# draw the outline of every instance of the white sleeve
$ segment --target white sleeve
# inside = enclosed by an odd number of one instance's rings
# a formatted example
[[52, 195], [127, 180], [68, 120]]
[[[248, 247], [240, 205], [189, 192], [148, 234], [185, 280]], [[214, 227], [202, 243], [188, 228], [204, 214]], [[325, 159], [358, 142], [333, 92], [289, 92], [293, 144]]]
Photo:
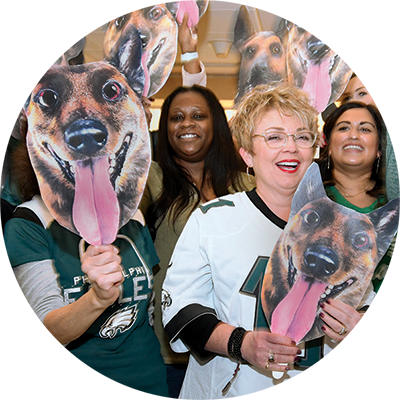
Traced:
[[166, 329], [167, 334], [171, 339], [170, 343], [173, 350], [177, 352], [185, 352], [189, 350], [177, 336], [182, 329], [190, 322], [201, 315], [208, 314], [216, 314], [214, 308], [213, 285], [210, 266], [208, 258], [207, 244], [208, 236], [202, 234], [198, 218], [200, 210], [196, 210], [189, 219], [175, 247], [163, 286], [162, 295], [163, 323]]
[[191, 74], [187, 72], [184, 68], [184, 66], [182, 66], [182, 85], [188, 87], [192, 86], [196, 84], [201, 86], [206, 87], [207, 83], [207, 77], [204, 64], [200, 61], [201, 69], [200, 73], [195, 74]]
[[65, 305], [61, 291], [61, 290], [58, 284], [58, 275], [54, 268], [52, 260], [42, 260], [42, 261], [23, 264], [13, 268], [13, 271], [18, 282], [28, 302], [38, 317], [43, 322], [46, 316], [49, 312], [62, 307]]
[[363, 362], [368, 360], [383, 350], [383, 340], [385, 336], [386, 320], [385, 314], [383, 311], [382, 303], [377, 297], [374, 291], [373, 286], [371, 281], [360, 303], [358, 310], [362, 313], [364, 308], [372, 307], [376, 312], [377, 320], [375, 316], [368, 313], [375, 320], [378, 325], [378, 331], [373, 342], [367, 347], [354, 348], [350, 346], [347, 347], [352, 353], [354, 357], [357, 361]]

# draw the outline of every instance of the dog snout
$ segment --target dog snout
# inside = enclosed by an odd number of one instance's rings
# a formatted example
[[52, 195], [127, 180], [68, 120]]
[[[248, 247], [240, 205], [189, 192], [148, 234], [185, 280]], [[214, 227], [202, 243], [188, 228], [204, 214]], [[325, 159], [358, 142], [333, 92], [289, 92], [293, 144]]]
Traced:
[[310, 58], [315, 60], [319, 59], [329, 52], [330, 48], [325, 44], [322, 42], [317, 38], [313, 36], [307, 43], [307, 48]]
[[328, 277], [335, 273], [339, 268], [339, 258], [337, 254], [332, 250], [324, 246], [320, 245], [315, 245], [306, 249], [304, 256], [304, 262], [305, 266], [308, 271], [304, 271], [317, 278], [321, 278]]
[[106, 127], [98, 120], [87, 119], [76, 121], [69, 126], [64, 135], [67, 145], [73, 150], [86, 155], [91, 156], [104, 147], [107, 142], [108, 135]]

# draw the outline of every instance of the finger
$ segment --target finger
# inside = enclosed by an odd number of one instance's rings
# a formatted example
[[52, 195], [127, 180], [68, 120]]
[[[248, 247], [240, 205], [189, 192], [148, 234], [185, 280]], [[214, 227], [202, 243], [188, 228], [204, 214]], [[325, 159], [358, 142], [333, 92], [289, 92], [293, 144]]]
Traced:
[[189, 13], [187, 11], [186, 13], [185, 11], [184, 16], [182, 20], [182, 26], [188, 26], [189, 17]]

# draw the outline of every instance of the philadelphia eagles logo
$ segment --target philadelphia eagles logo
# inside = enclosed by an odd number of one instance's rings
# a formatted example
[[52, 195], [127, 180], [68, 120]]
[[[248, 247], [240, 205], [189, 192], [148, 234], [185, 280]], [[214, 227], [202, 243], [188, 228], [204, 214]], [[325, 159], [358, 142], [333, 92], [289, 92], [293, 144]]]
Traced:
[[137, 317], [137, 303], [135, 305], [121, 309], [116, 312], [109, 317], [105, 323], [101, 326], [99, 334], [101, 338], [112, 339], [116, 336], [118, 332], [123, 333], [131, 328], [135, 322]]

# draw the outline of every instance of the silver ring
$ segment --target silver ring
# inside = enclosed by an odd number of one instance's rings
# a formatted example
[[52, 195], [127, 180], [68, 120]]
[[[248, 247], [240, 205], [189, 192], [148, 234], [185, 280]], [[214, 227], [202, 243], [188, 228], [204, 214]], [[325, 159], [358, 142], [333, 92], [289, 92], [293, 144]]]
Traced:
[[342, 328], [340, 332], [338, 334], [342, 336], [343, 335], [345, 335], [348, 331], [346, 327], [344, 326], [342, 326]]

